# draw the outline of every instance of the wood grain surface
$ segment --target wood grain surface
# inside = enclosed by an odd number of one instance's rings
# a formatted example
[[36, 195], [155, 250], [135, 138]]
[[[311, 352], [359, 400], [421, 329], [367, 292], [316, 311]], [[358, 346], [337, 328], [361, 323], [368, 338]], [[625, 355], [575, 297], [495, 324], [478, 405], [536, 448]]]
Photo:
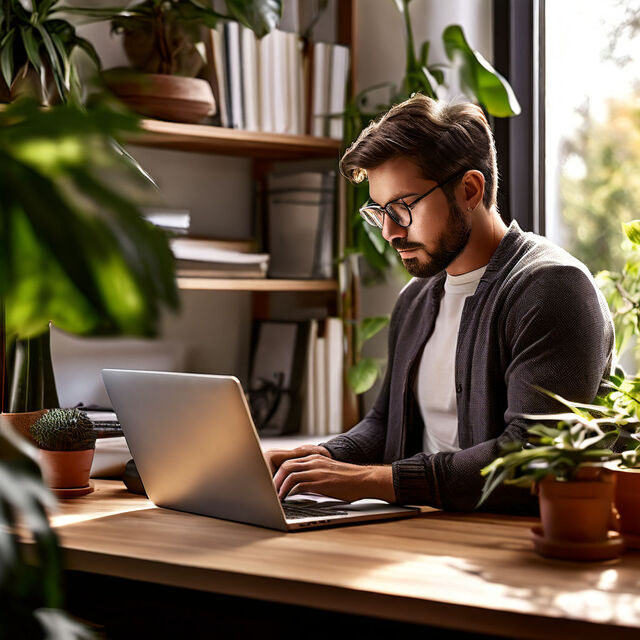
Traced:
[[66, 568], [226, 594], [505, 636], [528, 638], [569, 637], [640, 637], [640, 552], [629, 552], [616, 561], [583, 564], [544, 559], [533, 551], [528, 532], [536, 519], [501, 515], [444, 513], [428, 509], [418, 518], [321, 530], [286, 533], [153, 507], [147, 499], [128, 493], [119, 481], [95, 481], [96, 491], [86, 497], [60, 502], [60, 512], [52, 516], [65, 552]]

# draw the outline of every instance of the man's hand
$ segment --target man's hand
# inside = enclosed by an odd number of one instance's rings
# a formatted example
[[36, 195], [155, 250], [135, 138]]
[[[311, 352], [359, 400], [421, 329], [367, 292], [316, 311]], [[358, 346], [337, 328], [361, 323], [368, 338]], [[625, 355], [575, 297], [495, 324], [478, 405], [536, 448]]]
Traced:
[[315, 454], [331, 458], [330, 452], [324, 447], [316, 445], [304, 445], [290, 450], [277, 449], [269, 450], [263, 453], [273, 476], [286, 460], [298, 458], [303, 458], [307, 456]]
[[336, 461], [322, 454], [312, 454], [305, 457], [291, 457], [281, 463], [274, 477], [274, 482], [280, 499], [297, 493], [312, 492], [351, 502], [363, 498], [377, 498], [391, 502], [395, 502], [395, 496], [391, 466], [365, 466]]

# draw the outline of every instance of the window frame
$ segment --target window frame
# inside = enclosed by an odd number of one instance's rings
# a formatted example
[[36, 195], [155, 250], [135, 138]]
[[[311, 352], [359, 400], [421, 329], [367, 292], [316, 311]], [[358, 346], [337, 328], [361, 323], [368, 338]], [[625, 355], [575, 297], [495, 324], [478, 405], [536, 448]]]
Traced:
[[524, 230], [545, 235], [545, 96], [544, 85], [545, 63], [544, 31], [545, 17], [545, 0], [493, 0], [493, 34], [494, 66], [511, 84], [522, 108], [521, 114], [512, 118], [492, 118], [498, 161], [499, 181], [498, 204], [502, 217], [507, 223], [514, 218]]

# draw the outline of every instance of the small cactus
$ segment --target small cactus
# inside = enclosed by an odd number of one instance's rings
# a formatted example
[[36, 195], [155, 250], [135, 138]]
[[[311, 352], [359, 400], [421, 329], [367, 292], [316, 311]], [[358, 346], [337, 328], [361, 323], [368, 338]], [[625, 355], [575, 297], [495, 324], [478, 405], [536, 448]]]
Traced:
[[95, 448], [96, 437], [92, 422], [85, 413], [77, 409], [51, 409], [34, 423], [30, 429], [30, 433], [38, 446], [42, 449], [53, 451], [77, 451]]

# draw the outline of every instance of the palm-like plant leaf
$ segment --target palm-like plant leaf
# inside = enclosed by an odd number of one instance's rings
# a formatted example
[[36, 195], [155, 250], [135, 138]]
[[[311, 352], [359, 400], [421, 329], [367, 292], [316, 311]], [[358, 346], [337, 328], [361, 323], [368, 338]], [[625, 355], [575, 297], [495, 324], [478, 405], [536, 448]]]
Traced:
[[47, 329], [49, 321], [75, 333], [154, 335], [161, 305], [177, 308], [177, 293], [173, 276], [173, 258], [163, 233], [142, 219], [139, 210], [100, 178], [105, 171], [118, 171], [119, 180], [131, 180], [135, 177], [122, 156], [115, 151], [105, 131], [115, 135], [118, 130], [135, 128], [135, 120], [100, 108], [88, 113], [72, 106], [59, 106], [46, 112], [40, 112], [34, 102], [13, 104], [0, 117], [0, 162], [5, 168], [0, 174], [0, 189], [3, 195], [0, 211], [5, 251], [0, 259], [2, 273], [7, 275], [0, 283], [0, 292], [5, 300], [7, 333], [24, 337], [34, 336]]

